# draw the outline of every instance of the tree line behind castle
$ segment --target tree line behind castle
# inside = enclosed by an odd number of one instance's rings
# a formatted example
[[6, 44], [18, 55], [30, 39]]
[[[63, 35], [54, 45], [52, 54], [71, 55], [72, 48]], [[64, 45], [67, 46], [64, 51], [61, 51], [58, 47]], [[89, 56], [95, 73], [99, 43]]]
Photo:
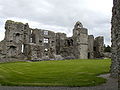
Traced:
[[73, 32], [73, 36], [71, 37], [67, 37], [65, 33], [54, 33], [53, 31], [38, 29], [34, 29], [30, 28], [28, 24], [24, 24], [20, 22], [16, 22], [9, 20], [7, 20], [5, 24], [5, 36], [4, 40], [0, 42], [0, 56], [1, 60], [3, 59], [14, 58], [20, 60], [52, 60], [71, 59], [87, 59], [100, 58], [104, 57], [104, 40], [103, 36], [101, 36], [94, 38], [94, 36], [92, 35], [88, 35], [88, 30], [85, 28], [83, 26], [80, 22], [77, 22], [74, 27]]

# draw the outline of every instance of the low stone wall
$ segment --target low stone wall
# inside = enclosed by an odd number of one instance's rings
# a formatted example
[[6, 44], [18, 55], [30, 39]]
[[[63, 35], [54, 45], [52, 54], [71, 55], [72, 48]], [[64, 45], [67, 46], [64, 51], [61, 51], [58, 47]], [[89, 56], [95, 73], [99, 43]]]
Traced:
[[2, 58], [4, 59], [0, 59], [0, 63], [5, 63], [12, 62], [23, 61], [27, 61], [25, 60], [21, 60], [13, 58]]
[[112, 53], [106, 52], [104, 53], [102, 54], [104, 54], [104, 58], [111, 58]]

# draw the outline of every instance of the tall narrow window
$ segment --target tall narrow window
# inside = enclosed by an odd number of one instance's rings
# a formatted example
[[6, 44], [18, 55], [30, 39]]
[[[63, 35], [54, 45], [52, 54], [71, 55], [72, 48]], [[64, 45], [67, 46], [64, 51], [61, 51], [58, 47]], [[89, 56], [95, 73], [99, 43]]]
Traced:
[[22, 43], [22, 48], [21, 52], [23, 53], [24, 49], [24, 45]]

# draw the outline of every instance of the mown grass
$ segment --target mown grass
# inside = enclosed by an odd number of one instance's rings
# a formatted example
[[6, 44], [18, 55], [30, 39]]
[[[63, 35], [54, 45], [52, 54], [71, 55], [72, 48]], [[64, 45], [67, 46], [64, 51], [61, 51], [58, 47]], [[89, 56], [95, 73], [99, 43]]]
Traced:
[[106, 79], [99, 77], [97, 77], [97, 75], [105, 73], [108, 73], [110, 68], [111, 60], [107, 59], [105, 60], [72, 60], [54, 61], [50, 61], [32, 62], [22, 62], [6, 63], [0, 64], [0, 84], [6, 86], [6, 85], [9, 86], [91, 86], [98, 85], [102, 83], [106, 82]]

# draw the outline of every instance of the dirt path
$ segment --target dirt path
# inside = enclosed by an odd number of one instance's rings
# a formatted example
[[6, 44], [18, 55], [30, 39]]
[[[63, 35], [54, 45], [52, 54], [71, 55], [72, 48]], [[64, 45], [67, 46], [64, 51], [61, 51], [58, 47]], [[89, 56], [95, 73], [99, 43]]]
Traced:
[[0, 86], [0, 90], [118, 90], [118, 85], [117, 80], [109, 77], [111, 75], [109, 74], [104, 74], [106, 75], [101, 75], [99, 76], [107, 79], [107, 83], [97, 86], [91, 87], [13, 87], [9, 86], [11, 87], [7, 86]]

